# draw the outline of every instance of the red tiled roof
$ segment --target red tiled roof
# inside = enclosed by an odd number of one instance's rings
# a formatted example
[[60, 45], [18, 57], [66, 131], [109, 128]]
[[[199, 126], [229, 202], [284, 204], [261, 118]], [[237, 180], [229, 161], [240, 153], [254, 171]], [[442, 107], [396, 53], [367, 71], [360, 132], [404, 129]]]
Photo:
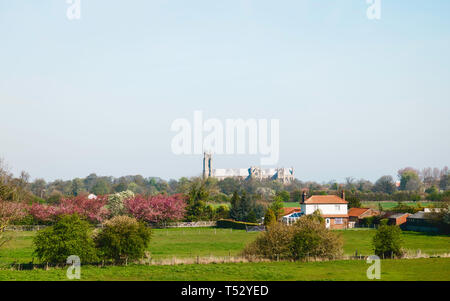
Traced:
[[369, 210], [371, 210], [368, 208], [350, 208], [348, 211], [348, 215], [354, 217], [358, 217], [363, 214]]
[[286, 208], [287, 207], [283, 208], [283, 216], [289, 215], [295, 212], [301, 212], [301, 208], [294, 207]]
[[347, 204], [348, 202], [341, 198], [335, 195], [314, 195], [310, 197], [305, 201], [305, 204]]

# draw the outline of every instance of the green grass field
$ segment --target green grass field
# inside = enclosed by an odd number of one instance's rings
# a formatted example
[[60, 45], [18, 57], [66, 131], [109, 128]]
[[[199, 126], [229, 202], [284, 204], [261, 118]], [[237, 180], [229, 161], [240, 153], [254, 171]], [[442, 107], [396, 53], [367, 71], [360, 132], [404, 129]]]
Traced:
[[[174, 228], [170, 229], [154, 229], [149, 249], [153, 259], [159, 259], [176, 257], [178, 258], [215, 256], [219, 257], [224, 256], [236, 256], [244, 247], [248, 243], [254, 240], [258, 233], [241, 230], [206, 228]], [[33, 254], [32, 239], [36, 232], [26, 231], [12, 233], [15, 237], [8, 245], [0, 249], [0, 267], [14, 263], [27, 263], [32, 261]]]
[[[174, 265], [162, 266], [130, 265], [126, 267], [108, 267], [82, 266], [82, 280], [246, 280], [367, 280], [365, 273], [368, 265], [363, 261], [343, 261], [298, 263], [284, 262], [237, 263]], [[179, 258], [236, 256], [246, 244], [254, 240], [259, 233], [247, 232], [240, 230], [205, 228], [180, 228], [176, 229], [154, 229], [149, 250], [155, 260]], [[51, 268], [47, 271], [40, 269], [16, 271], [9, 268], [12, 263], [28, 263], [32, 261], [33, 253], [32, 239], [36, 232], [9, 232], [16, 237], [0, 250], [0, 280], [66, 280], [65, 269]], [[431, 259], [397, 260], [385, 260], [382, 264], [382, 280], [450, 280], [450, 258], [432, 258]], [[415, 253], [419, 248], [424, 253], [432, 255], [450, 253], [450, 236], [435, 236], [412, 232], [403, 232], [404, 247]], [[376, 231], [372, 229], [337, 230], [344, 238], [344, 254], [353, 255], [356, 249], [361, 255], [372, 255], [371, 240]]]
[[[369, 208], [378, 209], [379, 207], [380, 202], [384, 210], [388, 210], [393, 208], [397, 206], [398, 202], [390, 201], [377, 202], [375, 201], [371, 202], [367, 201], [368, 202], [362, 202], [362, 207]], [[415, 202], [411, 201], [412, 202], [403, 202], [403, 204], [410, 206], [415, 206], [419, 203], [423, 206], [428, 207], [428, 206], [437, 204], [436, 202], [426, 201]]]
[[[258, 234], [254, 232], [247, 233], [243, 230], [220, 229], [210, 228], [177, 228], [175, 229], [154, 229], [152, 238], [149, 249], [153, 259], [158, 260], [162, 259], [181, 258], [207, 257], [211, 256], [215, 257], [234, 256], [238, 255], [245, 245], [254, 240]], [[0, 267], [4, 267], [8, 266], [12, 263], [28, 263], [32, 261], [33, 255], [32, 239], [36, 232], [14, 232], [15, 239], [0, 250]], [[429, 235], [413, 232], [403, 232], [404, 247], [414, 253], [420, 249], [422, 253], [433, 255], [439, 254], [450, 253], [450, 236]], [[372, 255], [371, 242], [376, 230], [370, 229], [350, 229], [335, 231], [342, 235], [344, 240], [344, 253], [347, 255], [353, 255], [357, 249], [358, 254], [367, 255]]]
[[[368, 280], [366, 276], [366, 271], [369, 266], [364, 260], [349, 260], [347, 261], [312, 262], [303, 263], [299, 262], [238, 263], [216, 264], [199, 265], [195, 264], [189, 265], [155, 266], [136, 265], [104, 267], [81, 266], [81, 280], [101, 281], [108, 280], [137, 281], [150, 280], [183, 281], [269, 281], [312, 281], [316, 280], [321, 281], [329, 280], [342, 281]], [[430, 258], [432, 259], [381, 260], [381, 280], [400, 281], [450, 281], [450, 258]], [[0, 270], [0, 280], [23, 280], [62, 281], [66, 280], [66, 269], [58, 268], [52, 268], [47, 271], [42, 269], [23, 271]]]

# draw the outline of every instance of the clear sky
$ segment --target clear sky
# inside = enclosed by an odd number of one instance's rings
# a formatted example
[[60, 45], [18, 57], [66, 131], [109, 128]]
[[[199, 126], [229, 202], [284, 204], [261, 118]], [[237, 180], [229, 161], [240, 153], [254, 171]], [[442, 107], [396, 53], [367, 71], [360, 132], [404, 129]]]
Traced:
[[[280, 166], [294, 167], [300, 180], [341, 181], [348, 176], [373, 180], [384, 174], [396, 175], [398, 169], [407, 166], [419, 168], [450, 166], [450, 0], [382, 0], [381, 20], [369, 20], [366, 16], [366, 0], [129, 0], [81, 0], [81, 20], [68, 21], [66, 0], [0, 0], [0, 155], [12, 166], [15, 173], [25, 169], [34, 178], [42, 177], [48, 180], [83, 177], [91, 173], [118, 176], [132, 174], [161, 177], [166, 179], [200, 175], [202, 166], [201, 155], [177, 156], [171, 152], [171, 123], [178, 118], [192, 119], [194, 110], [202, 110], [206, 118], [278, 118], [280, 122]], [[241, 168], [259, 164], [259, 156], [218, 156], [213, 163], [216, 168]]]

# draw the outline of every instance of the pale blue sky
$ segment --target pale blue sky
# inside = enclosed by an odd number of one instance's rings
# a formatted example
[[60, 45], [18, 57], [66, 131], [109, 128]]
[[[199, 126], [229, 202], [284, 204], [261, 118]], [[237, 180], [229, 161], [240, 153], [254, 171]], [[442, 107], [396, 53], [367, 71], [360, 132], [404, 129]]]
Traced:
[[[175, 118], [192, 118], [193, 110], [203, 110], [205, 118], [279, 118], [281, 127], [280, 166], [294, 166], [298, 179], [322, 181], [335, 180], [342, 181], [348, 176], [373, 180], [384, 174], [395, 175], [399, 168], [409, 166], [418, 168], [450, 165], [450, 1], [382, 0], [382, 15], [380, 21], [369, 21], [366, 16], [366, 0], [225, 0], [150, 0], [142, 1], [82, 0], [82, 19], [77, 21], [67, 21], [65, 0], [0, 0], [0, 154], [13, 168], [14, 173], [26, 169], [33, 178], [42, 177], [48, 180], [82, 177], [92, 172], [103, 175], [141, 174], [145, 176], [159, 176], [165, 179], [199, 175], [201, 171], [201, 156], [177, 156], [172, 154], [170, 144], [174, 134], [169, 128]], [[214, 158], [215, 168], [246, 167], [259, 164], [259, 156], [222, 156]]]

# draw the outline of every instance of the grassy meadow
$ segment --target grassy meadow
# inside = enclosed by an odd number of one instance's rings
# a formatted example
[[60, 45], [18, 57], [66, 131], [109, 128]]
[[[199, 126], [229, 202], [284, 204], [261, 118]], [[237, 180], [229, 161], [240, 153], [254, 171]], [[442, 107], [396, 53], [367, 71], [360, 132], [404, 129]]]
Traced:
[[[365, 275], [367, 264], [363, 261], [351, 260], [346, 261], [297, 263], [287, 262], [231, 263], [170, 265], [162, 266], [130, 265], [126, 267], [106, 267], [82, 266], [83, 280], [366, 280]], [[227, 229], [205, 228], [177, 228], [175, 229], [154, 229], [149, 251], [154, 261], [163, 260], [202, 257], [218, 257], [237, 256], [246, 244], [254, 240], [259, 233]], [[16, 271], [10, 269], [11, 263], [24, 264], [33, 261], [33, 250], [32, 239], [36, 232], [25, 231], [21, 232], [9, 232], [15, 238], [0, 249], [0, 280], [65, 280], [65, 269], [51, 268], [47, 271], [40, 269]], [[432, 258], [430, 259], [388, 260], [383, 261], [383, 280], [450, 280], [450, 258]], [[429, 235], [413, 232], [403, 232], [404, 247], [413, 254], [419, 250], [423, 253], [431, 255], [450, 253], [450, 236]], [[335, 231], [343, 236], [344, 244], [344, 254], [349, 255], [355, 254], [372, 255], [371, 242], [375, 229], [350, 229]]]
[[[81, 280], [98, 281], [146, 281], [150, 280], [159, 281], [267, 281], [324, 281], [328, 280], [339, 281], [367, 281], [366, 272], [369, 266], [364, 260], [348, 260], [346, 261], [307, 262], [271, 262], [249, 263], [202, 264], [154, 266], [138, 265], [101, 267], [87, 266], [81, 266]], [[450, 258], [433, 258], [425, 259], [381, 260], [381, 281], [450, 281]], [[0, 270], [0, 280], [66, 281], [66, 269], [60, 268], [52, 268], [47, 271], [43, 269], [38, 269], [25, 271], [9, 270]]]
[[[242, 230], [207, 228], [174, 228], [170, 229], [154, 229], [149, 249], [148, 249], [153, 259], [166, 259], [174, 257], [180, 258], [203, 257], [216, 256], [214, 257], [233, 256], [237, 256], [244, 247], [247, 244], [254, 240], [259, 233]], [[24, 231], [20, 232], [10, 232], [15, 238], [0, 250], [0, 267], [4, 267], [14, 262], [19, 263], [27, 263], [32, 261], [33, 255], [32, 239], [36, 232], [30, 231]], [[423, 253], [432, 255], [439, 254], [450, 253], [450, 236], [426, 235], [422, 233], [405, 231], [402, 235], [405, 248], [413, 252], [419, 250]], [[346, 230], [336, 230], [336, 232], [341, 234], [344, 240], [344, 253], [347, 255], [353, 255], [357, 249], [358, 254], [369, 255], [373, 253], [371, 249], [371, 243], [372, 239], [375, 234], [375, 230], [371, 229], [350, 229]]]

